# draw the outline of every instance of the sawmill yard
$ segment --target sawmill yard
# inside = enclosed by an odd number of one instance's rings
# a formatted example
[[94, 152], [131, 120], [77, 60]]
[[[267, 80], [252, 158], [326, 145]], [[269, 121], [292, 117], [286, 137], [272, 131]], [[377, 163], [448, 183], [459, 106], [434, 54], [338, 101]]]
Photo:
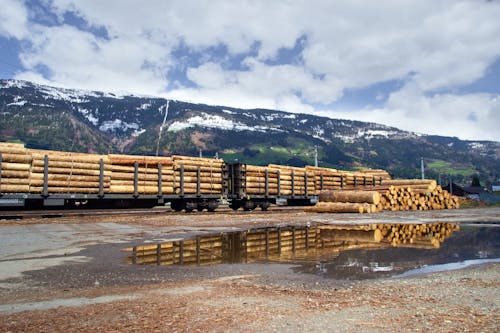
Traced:
[[[306, 213], [301, 209], [271, 209], [268, 213], [223, 211], [216, 213], [178, 214], [112, 214], [81, 216], [70, 214], [51, 219], [38, 217], [0, 221], [0, 332], [103, 331], [156, 331], [160, 332], [207, 331], [292, 331], [398, 332], [433, 331], [444, 332], [467, 331], [499, 331], [500, 264], [493, 259], [482, 265], [472, 265], [463, 269], [404, 275], [397, 267], [411, 268], [408, 263], [424, 262], [433, 267], [437, 251], [450, 251], [448, 243], [461, 247], [459, 235], [465, 233], [477, 235], [475, 230], [485, 230], [486, 240], [471, 238], [474, 252], [496, 251], [480, 258], [498, 258], [494, 234], [498, 235], [499, 208], [468, 209], [367, 214], [326, 214]], [[280, 229], [281, 256], [269, 256], [261, 260], [248, 256], [243, 260], [213, 264], [189, 264], [133, 265], [127, 250], [178, 241], [234, 232], [245, 232], [247, 251], [257, 238], [250, 230], [267, 230], [267, 252], [271, 251], [273, 232]], [[382, 235], [387, 234], [387, 225], [414, 226], [435, 222], [460, 225], [461, 231], [446, 230], [447, 234], [439, 249], [417, 249], [409, 248], [410, 252], [393, 252], [398, 249], [377, 239], [383, 246], [361, 246], [361, 238], [339, 252], [335, 247], [319, 250], [311, 237], [306, 242], [314, 257], [286, 256], [286, 238], [293, 226], [293, 249], [298, 251], [305, 240], [298, 235], [301, 228], [326, 228], [329, 236], [341, 224], [357, 231], [381, 227]], [[377, 252], [390, 258], [396, 274], [384, 272], [384, 267], [364, 267], [356, 274], [344, 275], [354, 269], [348, 265], [329, 267], [329, 263], [340, 260], [344, 254], [372, 256]], [[343, 273], [335, 277], [330, 274], [341, 269]], [[483, 249], [477, 244], [494, 242]], [[372, 257], [381, 265], [386, 259]], [[451, 253], [460, 256], [459, 250], [453, 248]], [[338, 253], [332, 257], [324, 256], [327, 252]], [[183, 260], [189, 259], [186, 247]]]

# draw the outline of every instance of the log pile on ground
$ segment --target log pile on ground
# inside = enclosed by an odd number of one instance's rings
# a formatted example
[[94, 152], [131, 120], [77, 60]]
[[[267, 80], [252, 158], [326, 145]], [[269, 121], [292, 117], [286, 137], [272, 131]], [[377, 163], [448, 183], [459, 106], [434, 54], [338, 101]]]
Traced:
[[378, 211], [377, 206], [380, 202], [380, 196], [379, 192], [375, 191], [351, 190], [326, 190], [320, 192], [319, 199], [320, 202], [313, 206], [304, 208], [306, 212], [327, 213], [373, 213]]
[[437, 185], [436, 180], [422, 179], [396, 179], [384, 181], [382, 185], [372, 189], [381, 192], [381, 200], [378, 208], [392, 211], [407, 210], [422, 210], [445, 209], [455, 209], [460, 207], [459, 199]]

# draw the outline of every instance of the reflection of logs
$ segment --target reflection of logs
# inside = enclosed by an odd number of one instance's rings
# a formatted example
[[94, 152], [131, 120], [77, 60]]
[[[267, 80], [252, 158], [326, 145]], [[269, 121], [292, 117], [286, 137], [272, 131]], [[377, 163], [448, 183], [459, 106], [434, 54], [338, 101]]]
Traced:
[[210, 235], [193, 239], [177, 240], [155, 245], [148, 244], [122, 250], [133, 253], [128, 256], [128, 262], [139, 264], [173, 265], [178, 264], [188, 265], [195, 264], [202, 265], [244, 261], [267, 260], [286, 261], [295, 258], [315, 258], [319, 255], [338, 255], [339, 251], [353, 249], [367, 249], [386, 248], [391, 246], [430, 249], [438, 248], [442, 242], [452, 234], [459, 227], [449, 223], [435, 223], [431, 224], [382, 224], [360, 225], [324, 225], [317, 227], [294, 227], [290, 229], [269, 228], [222, 235]]

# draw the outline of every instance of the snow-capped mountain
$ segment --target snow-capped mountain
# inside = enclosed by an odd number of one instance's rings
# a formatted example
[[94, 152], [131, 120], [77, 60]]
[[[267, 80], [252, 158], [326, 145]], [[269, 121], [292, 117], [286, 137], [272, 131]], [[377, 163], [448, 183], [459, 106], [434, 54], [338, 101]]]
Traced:
[[305, 114], [295, 114], [272, 110], [255, 109], [249, 110], [189, 103], [150, 96], [118, 95], [110, 93], [57, 88], [17, 80], [0, 80], [0, 140], [20, 140], [30, 146], [65, 150], [154, 154], [158, 145], [161, 154], [181, 153], [186, 154], [197, 154], [200, 149], [207, 155], [219, 154], [227, 159], [239, 159], [251, 163], [265, 163], [274, 162], [299, 165], [312, 162], [314, 146], [318, 146], [320, 160], [324, 165], [340, 167], [368, 166], [385, 168], [401, 176], [416, 176], [420, 155], [440, 166], [444, 164], [460, 171], [459, 175], [477, 172], [492, 180], [496, 179], [495, 170], [499, 170], [500, 143], [484, 141], [463, 141], [456, 138], [431, 136], [408, 132], [379, 124], [333, 119]]

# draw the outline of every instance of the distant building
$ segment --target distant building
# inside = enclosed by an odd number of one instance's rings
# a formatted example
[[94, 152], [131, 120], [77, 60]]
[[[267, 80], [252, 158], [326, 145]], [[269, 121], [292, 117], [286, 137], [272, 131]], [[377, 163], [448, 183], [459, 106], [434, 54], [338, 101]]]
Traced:
[[500, 184], [496, 183], [498, 184], [491, 184], [491, 191], [494, 192], [500, 192]]

